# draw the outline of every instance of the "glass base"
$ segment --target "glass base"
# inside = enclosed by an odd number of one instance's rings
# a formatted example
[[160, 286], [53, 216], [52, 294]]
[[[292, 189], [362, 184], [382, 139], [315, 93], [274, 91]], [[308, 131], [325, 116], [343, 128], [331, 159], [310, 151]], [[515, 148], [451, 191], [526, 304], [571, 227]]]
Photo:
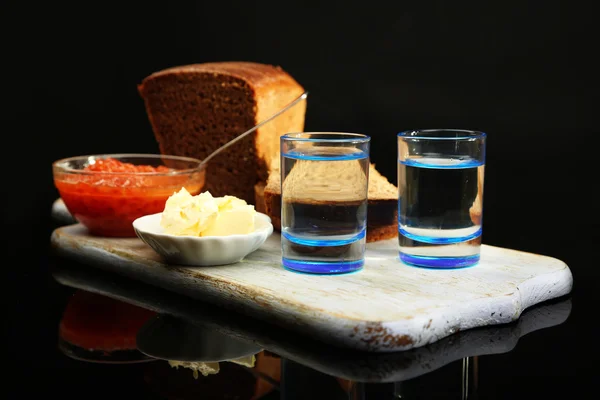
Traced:
[[476, 265], [480, 260], [480, 255], [478, 254], [466, 256], [449, 257], [431, 256], [425, 256], [413, 255], [400, 252], [400, 260], [405, 263], [414, 266], [436, 269], [449, 269], [470, 267]]
[[364, 264], [364, 260], [350, 261], [326, 262], [293, 260], [285, 258], [282, 258], [282, 263], [285, 268], [296, 272], [300, 272], [312, 274], [343, 274], [357, 271], [363, 268]]

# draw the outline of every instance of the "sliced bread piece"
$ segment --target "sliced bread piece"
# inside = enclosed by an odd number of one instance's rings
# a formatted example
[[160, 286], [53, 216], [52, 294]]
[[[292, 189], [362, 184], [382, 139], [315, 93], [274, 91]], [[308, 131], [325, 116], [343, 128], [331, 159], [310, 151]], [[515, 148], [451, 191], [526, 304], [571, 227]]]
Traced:
[[[302, 93], [304, 89], [295, 79], [279, 67], [251, 62], [216, 62], [178, 66], [153, 73], [144, 79], [138, 87], [139, 92], [144, 101], [149, 121], [162, 154], [186, 156], [202, 159], [219, 147], [278, 111]], [[250, 203], [254, 202], [254, 185], [267, 179], [269, 162], [279, 149], [279, 137], [285, 133], [303, 131], [306, 101], [302, 101], [250, 135], [211, 160], [207, 170], [205, 188], [215, 196], [232, 195], [243, 199]]]

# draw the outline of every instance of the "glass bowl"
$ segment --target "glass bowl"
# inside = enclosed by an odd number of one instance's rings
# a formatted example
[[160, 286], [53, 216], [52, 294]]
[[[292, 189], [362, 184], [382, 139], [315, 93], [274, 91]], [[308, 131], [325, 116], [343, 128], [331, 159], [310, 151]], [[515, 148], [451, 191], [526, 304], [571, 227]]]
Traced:
[[58, 160], [52, 164], [54, 183], [68, 210], [76, 220], [84, 225], [90, 233], [97, 236], [118, 237], [136, 237], [132, 222], [142, 216], [162, 212], [169, 196], [184, 187], [193, 195], [200, 193], [205, 183], [205, 168], [198, 159], [186, 157], [150, 154], [103, 154], [72, 157]]

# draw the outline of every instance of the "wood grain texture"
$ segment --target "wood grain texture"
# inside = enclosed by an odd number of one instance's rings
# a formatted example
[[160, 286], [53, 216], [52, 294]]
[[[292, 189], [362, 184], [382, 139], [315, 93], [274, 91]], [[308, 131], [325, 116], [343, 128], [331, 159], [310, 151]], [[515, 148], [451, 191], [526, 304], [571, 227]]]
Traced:
[[[110, 272], [101, 271], [95, 268], [58, 266], [53, 272], [53, 278], [64, 285], [95, 293], [174, 317], [182, 321], [229, 336], [254, 343], [260, 347], [324, 373], [353, 381], [366, 382], [396, 382], [414, 378], [466, 357], [505, 353], [513, 350], [521, 337], [535, 331], [559, 325], [567, 320], [571, 311], [571, 300], [569, 296], [537, 305], [525, 311], [516, 323], [496, 325], [459, 332], [430, 344], [409, 350], [390, 353], [370, 353], [334, 347], [290, 331], [278, 328], [253, 318], [227, 311], [221, 308], [126, 278], [121, 278]], [[183, 337], [184, 342], [190, 342]]]
[[51, 241], [59, 253], [141, 281], [192, 297], [215, 303], [280, 325], [340, 346], [375, 352], [389, 352], [423, 346], [465, 329], [509, 322], [518, 319], [523, 310], [535, 304], [570, 293], [572, 286], [572, 274], [566, 264], [556, 258], [483, 245], [480, 264], [470, 268], [454, 270], [431, 270], [407, 266], [398, 261], [396, 239], [368, 244], [365, 268], [357, 273], [335, 276], [318, 276], [294, 273], [282, 268], [280, 262], [280, 236], [274, 233], [262, 247], [237, 264], [215, 267], [186, 267], [166, 265], [156, 253], [138, 239], [116, 239], [93, 237], [80, 225], [71, 225], [55, 229]]

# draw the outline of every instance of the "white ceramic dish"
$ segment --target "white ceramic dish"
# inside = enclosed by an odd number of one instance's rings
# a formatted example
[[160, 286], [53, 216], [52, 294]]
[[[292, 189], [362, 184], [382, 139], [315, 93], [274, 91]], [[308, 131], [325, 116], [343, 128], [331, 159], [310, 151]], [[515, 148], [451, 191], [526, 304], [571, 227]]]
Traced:
[[178, 236], [166, 234], [160, 224], [162, 212], [137, 218], [132, 224], [138, 237], [152, 248], [170, 264], [197, 266], [212, 266], [236, 263], [259, 248], [273, 232], [273, 227], [270, 219], [267, 215], [257, 212], [255, 218], [255, 230], [248, 234], [240, 234], [225, 236], [208, 236], [204, 237], [186, 236]]

